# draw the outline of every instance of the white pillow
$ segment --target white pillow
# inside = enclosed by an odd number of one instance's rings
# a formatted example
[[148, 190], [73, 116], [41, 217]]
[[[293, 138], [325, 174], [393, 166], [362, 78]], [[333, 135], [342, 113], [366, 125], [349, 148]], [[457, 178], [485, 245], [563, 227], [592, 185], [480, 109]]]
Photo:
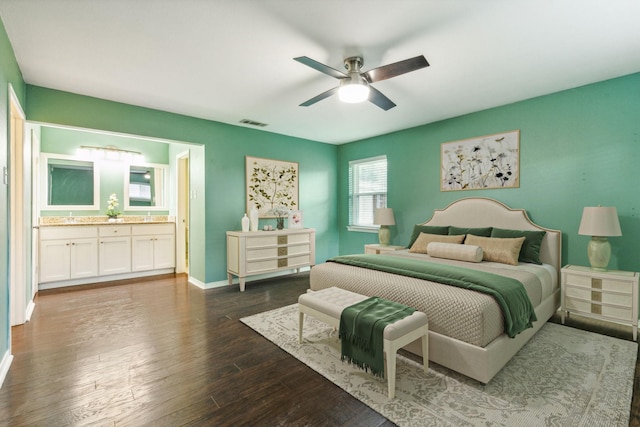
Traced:
[[430, 242], [427, 247], [427, 254], [433, 257], [472, 262], [481, 262], [483, 258], [483, 249], [479, 246], [473, 245], [457, 244], [437, 242]]

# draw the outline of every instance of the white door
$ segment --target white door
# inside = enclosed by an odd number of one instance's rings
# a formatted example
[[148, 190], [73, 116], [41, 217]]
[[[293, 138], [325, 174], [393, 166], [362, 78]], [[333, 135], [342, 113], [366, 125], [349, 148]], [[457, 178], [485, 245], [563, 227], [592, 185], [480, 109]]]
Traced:
[[88, 238], [86, 239], [75, 239], [71, 241], [70, 264], [70, 278], [72, 279], [94, 277], [98, 275], [98, 251], [97, 240], [94, 238]]
[[176, 240], [175, 261], [176, 273], [188, 273], [189, 269], [189, 222], [190, 194], [189, 151], [178, 154], [177, 159], [178, 170], [177, 173], [177, 207]]
[[132, 236], [131, 240], [132, 262], [132, 272], [141, 271], [145, 271], [154, 269], [154, 237], [149, 235], [143, 236]]
[[175, 240], [173, 234], [169, 235], [159, 235], [155, 236], [154, 245], [154, 269], [173, 268], [176, 266], [175, 247]]
[[[25, 145], [24, 141], [25, 115], [11, 86], [9, 86], [10, 109], [9, 132], [9, 197], [9, 263], [10, 309], [11, 325], [23, 324], [26, 320], [27, 294], [27, 282], [30, 272], [31, 255], [28, 251], [30, 244], [30, 212], [24, 209], [31, 203], [29, 196], [30, 192], [26, 186], [30, 184], [30, 176], [25, 179], [31, 159], [29, 154], [27, 167], [25, 169]], [[25, 222], [25, 214], [29, 220]]]
[[112, 237], [104, 238], [100, 238], [99, 257], [99, 275], [119, 274], [131, 272], [131, 237]]
[[38, 290], [39, 266], [38, 252], [39, 232], [39, 194], [40, 189], [38, 176], [39, 166], [39, 162], [40, 142], [38, 134], [33, 128], [30, 128], [29, 134], [31, 137], [31, 163], [32, 171], [31, 176], [32, 190], [31, 194], [32, 234], [31, 239], [32, 243], [31, 260], [32, 273], [31, 298], [34, 298]]
[[44, 240], [40, 242], [40, 282], [44, 283], [53, 281], [68, 280], [70, 277], [70, 240]]

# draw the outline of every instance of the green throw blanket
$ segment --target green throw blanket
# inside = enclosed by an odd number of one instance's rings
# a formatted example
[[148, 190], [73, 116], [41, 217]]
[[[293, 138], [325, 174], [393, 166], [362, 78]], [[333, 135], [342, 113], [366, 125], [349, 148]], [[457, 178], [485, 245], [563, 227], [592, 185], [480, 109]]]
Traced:
[[383, 331], [386, 326], [412, 314], [415, 310], [408, 306], [376, 297], [372, 297], [344, 309], [340, 317], [339, 335], [341, 342], [341, 360], [345, 360], [366, 370], [370, 370], [376, 376], [384, 377]]
[[351, 255], [335, 257], [327, 261], [377, 270], [446, 284], [477, 291], [493, 296], [501, 307], [503, 314], [506, 334], [512, 338], [525, 329], [532, 327], [532, 322], [537, 320], [534, 309], [523, 285], [518, 280], [486, 272], [456, 266], [394, 256], [368, 254], [364, 255]]

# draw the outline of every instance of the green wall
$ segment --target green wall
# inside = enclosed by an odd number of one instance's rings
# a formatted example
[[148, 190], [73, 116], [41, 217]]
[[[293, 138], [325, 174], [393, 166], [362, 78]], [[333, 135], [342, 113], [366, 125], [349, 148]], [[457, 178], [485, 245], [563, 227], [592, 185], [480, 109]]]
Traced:
[[[41, 152], [75, 156], [80, 146], [94, 146], [99, 147], [114, 146], [118, 148], [131, 150], [140, 152], [144, 157], [145, 163], [149, 163], [169, 165], [169, 144], [111, 134], [98, 133], [72, 129], [42, 126], [40, 139], [41, 147]], [[121, 204], [120, 209], [124, 215], [141, 215], [142, 211], [124, 211], [124, 179], [125, 169], [128, 165], [120, 161], [99, 160], [100, 182], [100, 192], [99, 196], [100, 206], [98, 210], [90, 210], [74, 211], [73, 215], [100, 215], [105, 214], [108, 196], [112, 193], [116, 193]], [[41, 210], [41, 216], [66, 216], [68, 210]], [[155, 214], [162, 215], [167, 214], [168, 210], [159, 211], [154, 210]]]
[[[340, 146], [338, 150], [339, 166], [339, 228], [341, 254], [362, 252], [364, 244], [377, 242], [377, 234], [347, 231], [348, 215], [348, 161], [384, 154], [388, 155], [388, 206], [394, 208], [397, 224], [392, 230], [392, 244], [406, 245], [414, 224], [429, 219], [434, 209], [444, 207], [454, 200], [465, 197], [487, 197], [496, 199], [514, 208], [525, 208], [534, 222], [546, 227], [563, 230], [563, 263], [588, 265], [586, 250], [589, 237], [577, 234], [583, 206], [616, 206], [619, 215], [623, 236], [610, 238], [613, 253], [609, 268], [636, 271], [640, 270], [640, 197], [636, 189], [640, 178], [640, 73], [627, 76], [459, 117]], [[440, 192], [440, 143], [507, 131], [520, 129], [520, 188], [445, 192]]]
[[[8, 127], [9, 117], [9, 92], [8, 85], [11, 84], [22, 107], [25, 108], [25, 84], [15, 58], [14, 53], [3, 24], [0, 20], [0, 172], [8, 165], [8, 149], [9, 131]], [[9, 232], [8, 213], [9, 202], [8, 193], [8, 186], [0, 180], [0, 363], [6, 355], [10, 345], [9, 286], [8, 255]]]
[[196, 193], [191, 206], [203, 206], [196, 214], [197, 218], [191, 225], [205, 229], [192, 234], [192, 245], [205, 249], [204, 277], [193, 276], [206, 283], [226, 280], [226, 231], [240, 229], [240, 219], [245, 211], [245, 155], [298, 162], [300, 171], [299, 184], [299, 202], [304, 214], [304, 226], [316, 228], [316, 262], [322, 262], [338, 252], [337, 213], [337, 196], [334, 190], [337, 186], [337, 147], [312, 141], [149, 109], [28, 85], [27, 90], [27, 119], [34, 121], [174, 140], [204, 145], [204, 171], [195, 171], [205, 178], [202, 189], [192, 186]]

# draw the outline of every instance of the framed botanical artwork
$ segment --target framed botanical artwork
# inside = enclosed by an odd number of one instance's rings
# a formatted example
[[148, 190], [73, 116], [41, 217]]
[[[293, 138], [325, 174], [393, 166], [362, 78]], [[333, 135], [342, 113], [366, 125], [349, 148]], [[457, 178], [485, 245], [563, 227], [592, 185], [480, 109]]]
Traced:
[[282, 212], [299, 209], [298, 198], [299, 189], [298, 182], [298, 163], [246, 156], [246, 191], [247, 213], [254, 205], [258, 212], [260, 218], [271, 218], [282, 217]]
[[449, 142], [441, 144], [441, 191], [447, 191], [519, 187], [519, 129], [508, 132], [477, 137], [464, 140]]
[[298, 210], [293, 210], [289, 212], [288, 223], [288, 228], [292, 229], [293, 228], [303, 228], [303, 215], [302, 211]]

